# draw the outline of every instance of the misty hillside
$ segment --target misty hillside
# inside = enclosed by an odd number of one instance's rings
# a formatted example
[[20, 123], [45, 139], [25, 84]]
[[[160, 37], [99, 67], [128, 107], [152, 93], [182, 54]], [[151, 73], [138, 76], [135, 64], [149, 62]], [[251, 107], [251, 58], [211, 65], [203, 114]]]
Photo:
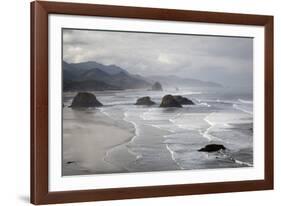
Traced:
[[128, 89], [147, 88], [152, 87], [150, 83], [142, 78], [136, 75], [131, 74], [125, 70], [117, 66], [113, 65], [105, 65], [95, 62], [84, 62], [80, 63], [70, 64], [66, 62], [63, 62], [63, 73], [64, 87], [64, 91], [81, 90], [100, 90], [98, 91], [107, 90], [117, 90]]
[[160, 82], [163, 87], [177, 87], [175, 88], [184, 87], [223, 87], [219, 83], [203, 81], [197, 79], [187, 78], [183, 78], [173, 75], [165, 76], [159, 75], [144, 77], [140, 75], [135, 74], [131, 74], [127, 71], [120, 67], [115, 65], [104, 65], [93, 61], [77, 63], [72, 63], [70, 64], [64, 61], [62, 65], [63, 69], [64, 92], [65, 91], [96, 90], [96, 91], [111, 90], [137, 89], [142, 88], [146, 89], [150, 89], [152, 85], [156, 82]]
[[89, 61], [87, 62], [75, 63], [69, 64], [73, 67], [80, 70], [87, 71], [85, 70], [90, 70], [94, 68], [96, 68], [100, 69], [100, 70], [112, 75], [117, 74], [121, 72], [129, 73], [127, 71], [115, 65], [104, 65], [100, 63], [93, 61]]
[[148, 76], [147, 79], [148, 79], [152, 82], [158, 81], [159, 82], [165, 87], [222, 87], [222, 85], [214, 82], [204, 81], [196, 79], [188, 78], [184, 78], [173, 75], [166, 76], [156, 75], [154, 76]]

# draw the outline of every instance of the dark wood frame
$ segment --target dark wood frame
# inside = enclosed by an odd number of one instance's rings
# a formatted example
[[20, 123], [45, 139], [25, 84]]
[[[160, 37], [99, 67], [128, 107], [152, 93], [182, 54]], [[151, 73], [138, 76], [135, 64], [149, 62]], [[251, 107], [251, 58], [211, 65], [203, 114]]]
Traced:
[[[274, 180], [273, 175], [274, 170], [273, 165], [273, 16], [224, 13], [206, 12], [164, 9], [98, 5], [70, 3], [48, 2], [35, 1], [31, 3], [31, 203], [36, 204], [61, 203], [87, 201], [109, 200], [135, 198], [155, 197], [198, 194], [245, 191], [273, 189]], [[174, 185], [141, 187], [68, 191], [52, 192], [48, 192], [48, 14], [63, 14], [128, 18], [164, 20], [230, 24], [251, 25], [264, 26], [265, 30], [265, 49], [264, 53], [265, 57], [265, 78], [264, 82], [265, 92], [265, 144], [264, 148], [265, 152], [265, 180], [240, 181], [209, 183]]]

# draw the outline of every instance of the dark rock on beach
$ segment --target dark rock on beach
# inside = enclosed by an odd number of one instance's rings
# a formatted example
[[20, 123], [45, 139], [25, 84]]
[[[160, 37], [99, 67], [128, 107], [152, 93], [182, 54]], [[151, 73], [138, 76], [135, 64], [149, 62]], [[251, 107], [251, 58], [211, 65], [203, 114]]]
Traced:
[[162, 85], [158, 82], [155, 82], [152, 86], [152, 91], [163, 91]]
[[157, 104], [151, 100], [149, 96], [145, 96], [147, 97], [142, 97], [138, 99], [137, 100], [136, 104], [134, 105], [152, 105]]
[[185, 97], [179, 96], [181, 95], [172, 96], [176, 99], [174, 100], [178, 101], [181, 105], [194, 105], [193, 101], [192, 101], [189, 99]]
[[165, 95], [162, 99], [162, 101], [160, 105], [160, 107], [182, 107], [182, 105], [171, 95]]
[[204, 147], [198, 150], [200, 152], [214, 152], [222, 150], [223, 150], [227, 149], [223, 146], [225, 145], [217, 144], [211, 144], [207, 145]]
[[87, 107], [98, 107], [103, 106], [102, 103], [99, 102], [94, 94], [86, 92], [79, 92], [74, 98], [70, 107], [76, 108]]

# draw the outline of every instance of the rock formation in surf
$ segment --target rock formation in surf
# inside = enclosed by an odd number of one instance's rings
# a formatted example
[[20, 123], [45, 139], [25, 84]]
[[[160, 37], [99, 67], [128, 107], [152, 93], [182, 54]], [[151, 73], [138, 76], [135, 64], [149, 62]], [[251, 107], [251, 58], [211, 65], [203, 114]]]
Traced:
[[158, 82], [155, 82], [152, 86], [152, 91], [163, 91], [162, 85]]
[[217, 144], [211, 144], [207, 145], [204, 147], [198, 150], [200, 152], [214, 152], [222, 150], [223, 150], [227, 149], [223, 146], [225, 145]]
[[136, 100], [138, 101], [134, 104], [137, 105], [149, 105], [147, 106], [152, 105], [157, 104], [151, 100], [149, 96], [144, 96], [146, 97], [142, 97]]
[[160, 107], [182, 107], [182, 105], [171, 95], [165, 95], [162, 99], [162, 101], [160, 105]]
[[102, 103], [99, 102], [94, 94], [86, 92], [79, 92], [74, 98], [70, 107], [74, 108], [89, 107], [98, 107], [103, 106]]
[[194, 105], [193, 101], [192, 101], [189, 99], [185, 97], [179, 96], [181, 95], [172, 96], [176, 99], [174, 100], [178, 101], [181, 105]]

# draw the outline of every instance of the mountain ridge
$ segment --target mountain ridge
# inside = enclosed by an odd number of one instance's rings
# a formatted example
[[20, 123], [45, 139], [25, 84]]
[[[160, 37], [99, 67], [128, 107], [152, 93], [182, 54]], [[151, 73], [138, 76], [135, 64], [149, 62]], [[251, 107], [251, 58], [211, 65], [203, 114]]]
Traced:
[[151, 86], [151, 84], [143, 79], [133, 74], [131, 74], [122, 68], [115, 65], [104, 65], [93, 61], [85, 62], [70, 64], [64, 61], [62, 62], [63, 69], [64, 89], [65, 91], [78, 90], [110, 90], [108, 89], [117, 90], [128, 89], [147, 88]]
[[64, 91], [96, 90], [100, 91], [103, 90], [114, 90], [135, 89], [139, 89], [143, 88], [147, 89], [151, 89], [153, 84], [156, 82], [160, 82], [164, 87], [197, 87], [223, 87], [219, 84], [214, 82], [204, 81], [196, 79], [179, 77], [175, 75], [170, 75], [166, 76], [162, 75], [153, 75], [144, 77], [138, 74], [132, 74], [120, 67], [113, 64], [109, 65], [105, 65], [94, 61], [90, 61], [77, 63], [68, 63], [64, 61], [62, 62], [63, 71]]

